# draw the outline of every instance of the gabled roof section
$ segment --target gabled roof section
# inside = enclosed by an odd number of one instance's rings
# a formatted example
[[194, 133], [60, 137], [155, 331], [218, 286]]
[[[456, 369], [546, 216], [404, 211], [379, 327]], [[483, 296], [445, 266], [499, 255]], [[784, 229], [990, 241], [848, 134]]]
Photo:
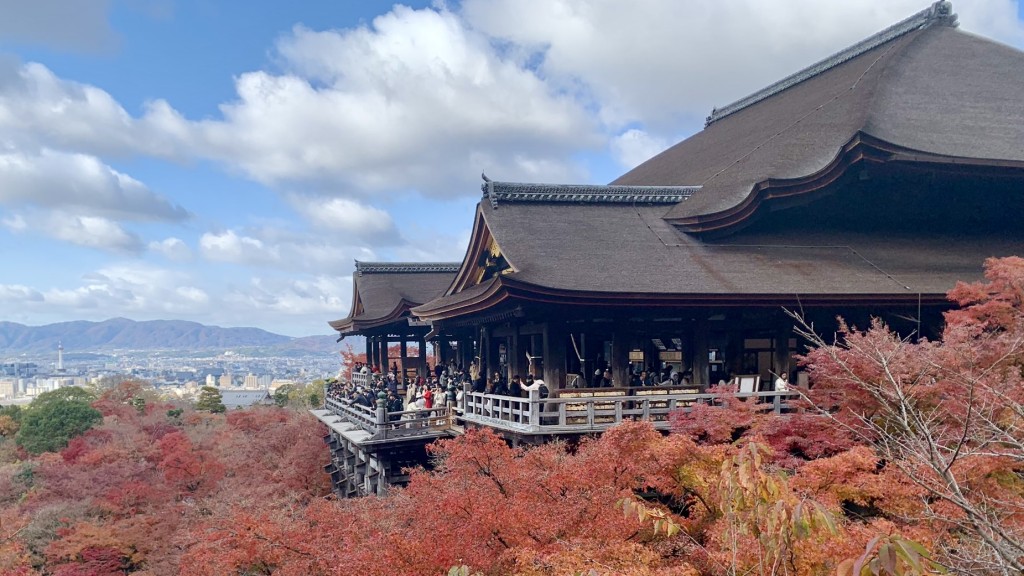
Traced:
[[484, 197], [490, 201], [492, 207], [497, 208], [499, 203], [512, 202], [598, 204], [676, 204], [686, 199], [699, 190], [701, 186], [628, 186], [606, 185], [549, 184], [499, 182], [487, 180], [481, 187]]
[[957, 16], [953, 13], [951, 3], [947, 1], [938, 1], [931, 6], [890, 27], [785, 78], [776, 82], [769, 86], [721, 108], [715, 108], [707, 118], [705, 127], [722, 118], [774, 95], [790, 87], [800, 83], [891, 41], [912, 31], [934, 25], [958, 26]]
[[353, 280], [353, 300], [349, 316], [343, 319], [329, 322], [332, 328], [343, 334], [356, 333], [382, 327], [405, 318], [411, 308], [428, 301], [442, 294], [451, 283], [460, 266], [457, 262], [357, 262]]
[[451, 284], [443, 295], [456, 294], [501, 275], [510, 273], [516, 270], [504, 254], [496, 239], [492, 234], [483, 215], [483, 202], [477, 208], [469, 244], [462, 263]]
[[881, 164], [915, 161], [940, 169], [957, 170], [960, 165], [1024, 172], [1024, 91], [1020, 90], [1020, 78], [1024, 78], [1024, 52], [959, 30], [948, 2], [937, 2], [928, 9], [821, 62], [715, 112], [704, 129], [640, 165], [614, 181], [613, 185], [651, 186], [666, 185], [700, 185], [700, 192], [671, 207], [663, 217], [686, 233], [721, 236], [734, 233], [768, 210], [799, 204], [841, 177], [858, 173], [870, 163]]
[[[700, 186], [625, 186], [523, 183], [492, 181], [485, 176], [482, 186], [483, 200], [478, 206], [469, 245], [460, 268], [445, 295], [451, 296], [491, 280], [518, 272], [516, 258], [503, 250], [506, 238], [513, 249], [518, 241], [516, 237], [505, 233], [497, 213], [508, 208], [520, 206], [534, 206], [542, 208], [547, 205], [569, 210], [591, 206], [603, 206], [630, 210], [636, 206], [672, 206], [684, 201], [700, 190]], [[547, 222], [542, 219], [533, 225], [559, 227], [561, 222]], [[500, 237], [491, 232], [491, 219], [503, 233]], [[534, 226], [528, 226], [524, 231], [530, 230]]]

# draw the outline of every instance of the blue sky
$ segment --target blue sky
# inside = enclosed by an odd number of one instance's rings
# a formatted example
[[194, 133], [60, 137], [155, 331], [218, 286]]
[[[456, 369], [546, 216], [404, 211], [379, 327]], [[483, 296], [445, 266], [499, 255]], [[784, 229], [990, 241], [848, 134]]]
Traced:
[[[326, 322], [348, 314], [353, 260], [460, 260], [467, 243], [482, 169], [497, 180], [606, 183], [647, 157], [700, 129], [707, 113], [928, 6], [927, 1], [871, 0], [858, 3], [742, 0], [472, 0], [402, 4], [357, 0], [218, 2], [210, 0], [0, 0], [0, 319], [36, 325], [71, 319], [185, 319], [226, 326], [254, 326], [289, 335], [330, 334]], [[962, 28], [1024, 49], [1021, 5], [1007, 0], [955, 1]]]

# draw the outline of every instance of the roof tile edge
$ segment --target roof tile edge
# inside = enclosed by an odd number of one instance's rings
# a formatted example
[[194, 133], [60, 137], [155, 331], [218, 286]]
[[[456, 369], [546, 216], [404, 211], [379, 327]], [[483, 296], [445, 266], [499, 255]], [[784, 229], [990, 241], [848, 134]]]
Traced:
[[521, 183], [486, 181], [481, 187], [484, 197], [490, 201], [492, 208], [497, 208], [499, 202], [531, 202], [593, 204], [620, 204], [624, 203], [647, 204], [675, 204], [681, 202], [700, 190], [701, 186], [643, 186]]
[[356, 261], [355, 266], [357, 274], [368, 273], [454, 273], [458, 271], [461, 264], [460, 262], [364, 262]]
[[958, 26], [957, 16], [952, 10], [952, 3], [945, 0], [938, 0], [927, 8], [873, 35], [756, 92], [720, 108], [715, 108], [706, 119], [705, 128], [719, 120], [831, 69], [860, 55], [910, 32], [937, 24], [952, 27]]

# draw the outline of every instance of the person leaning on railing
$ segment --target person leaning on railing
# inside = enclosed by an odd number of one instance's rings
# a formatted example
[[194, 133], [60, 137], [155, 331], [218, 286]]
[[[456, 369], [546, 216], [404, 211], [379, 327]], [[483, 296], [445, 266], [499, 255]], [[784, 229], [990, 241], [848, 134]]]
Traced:
[[[522, 386], [522, 390], [529, 396], [530, 392], [538, 390], [540, 399], [545, 401], [549, 396], [549, 391], [545, 383], [542, 379], [533, 379], [532, 375], [527, 378], [526, 383]], [[545, 404], [540, 402], [539, 406], [540, 411], [543, 412]]]

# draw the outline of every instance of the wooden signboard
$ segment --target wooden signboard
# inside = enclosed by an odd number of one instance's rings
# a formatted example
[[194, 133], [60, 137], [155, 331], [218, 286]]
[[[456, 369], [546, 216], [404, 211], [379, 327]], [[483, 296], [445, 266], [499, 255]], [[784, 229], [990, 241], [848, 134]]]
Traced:
[[677, 350], [666, 350], [659, 353], [659, 360], [667, 362], [682, 362], [682, 352]]

